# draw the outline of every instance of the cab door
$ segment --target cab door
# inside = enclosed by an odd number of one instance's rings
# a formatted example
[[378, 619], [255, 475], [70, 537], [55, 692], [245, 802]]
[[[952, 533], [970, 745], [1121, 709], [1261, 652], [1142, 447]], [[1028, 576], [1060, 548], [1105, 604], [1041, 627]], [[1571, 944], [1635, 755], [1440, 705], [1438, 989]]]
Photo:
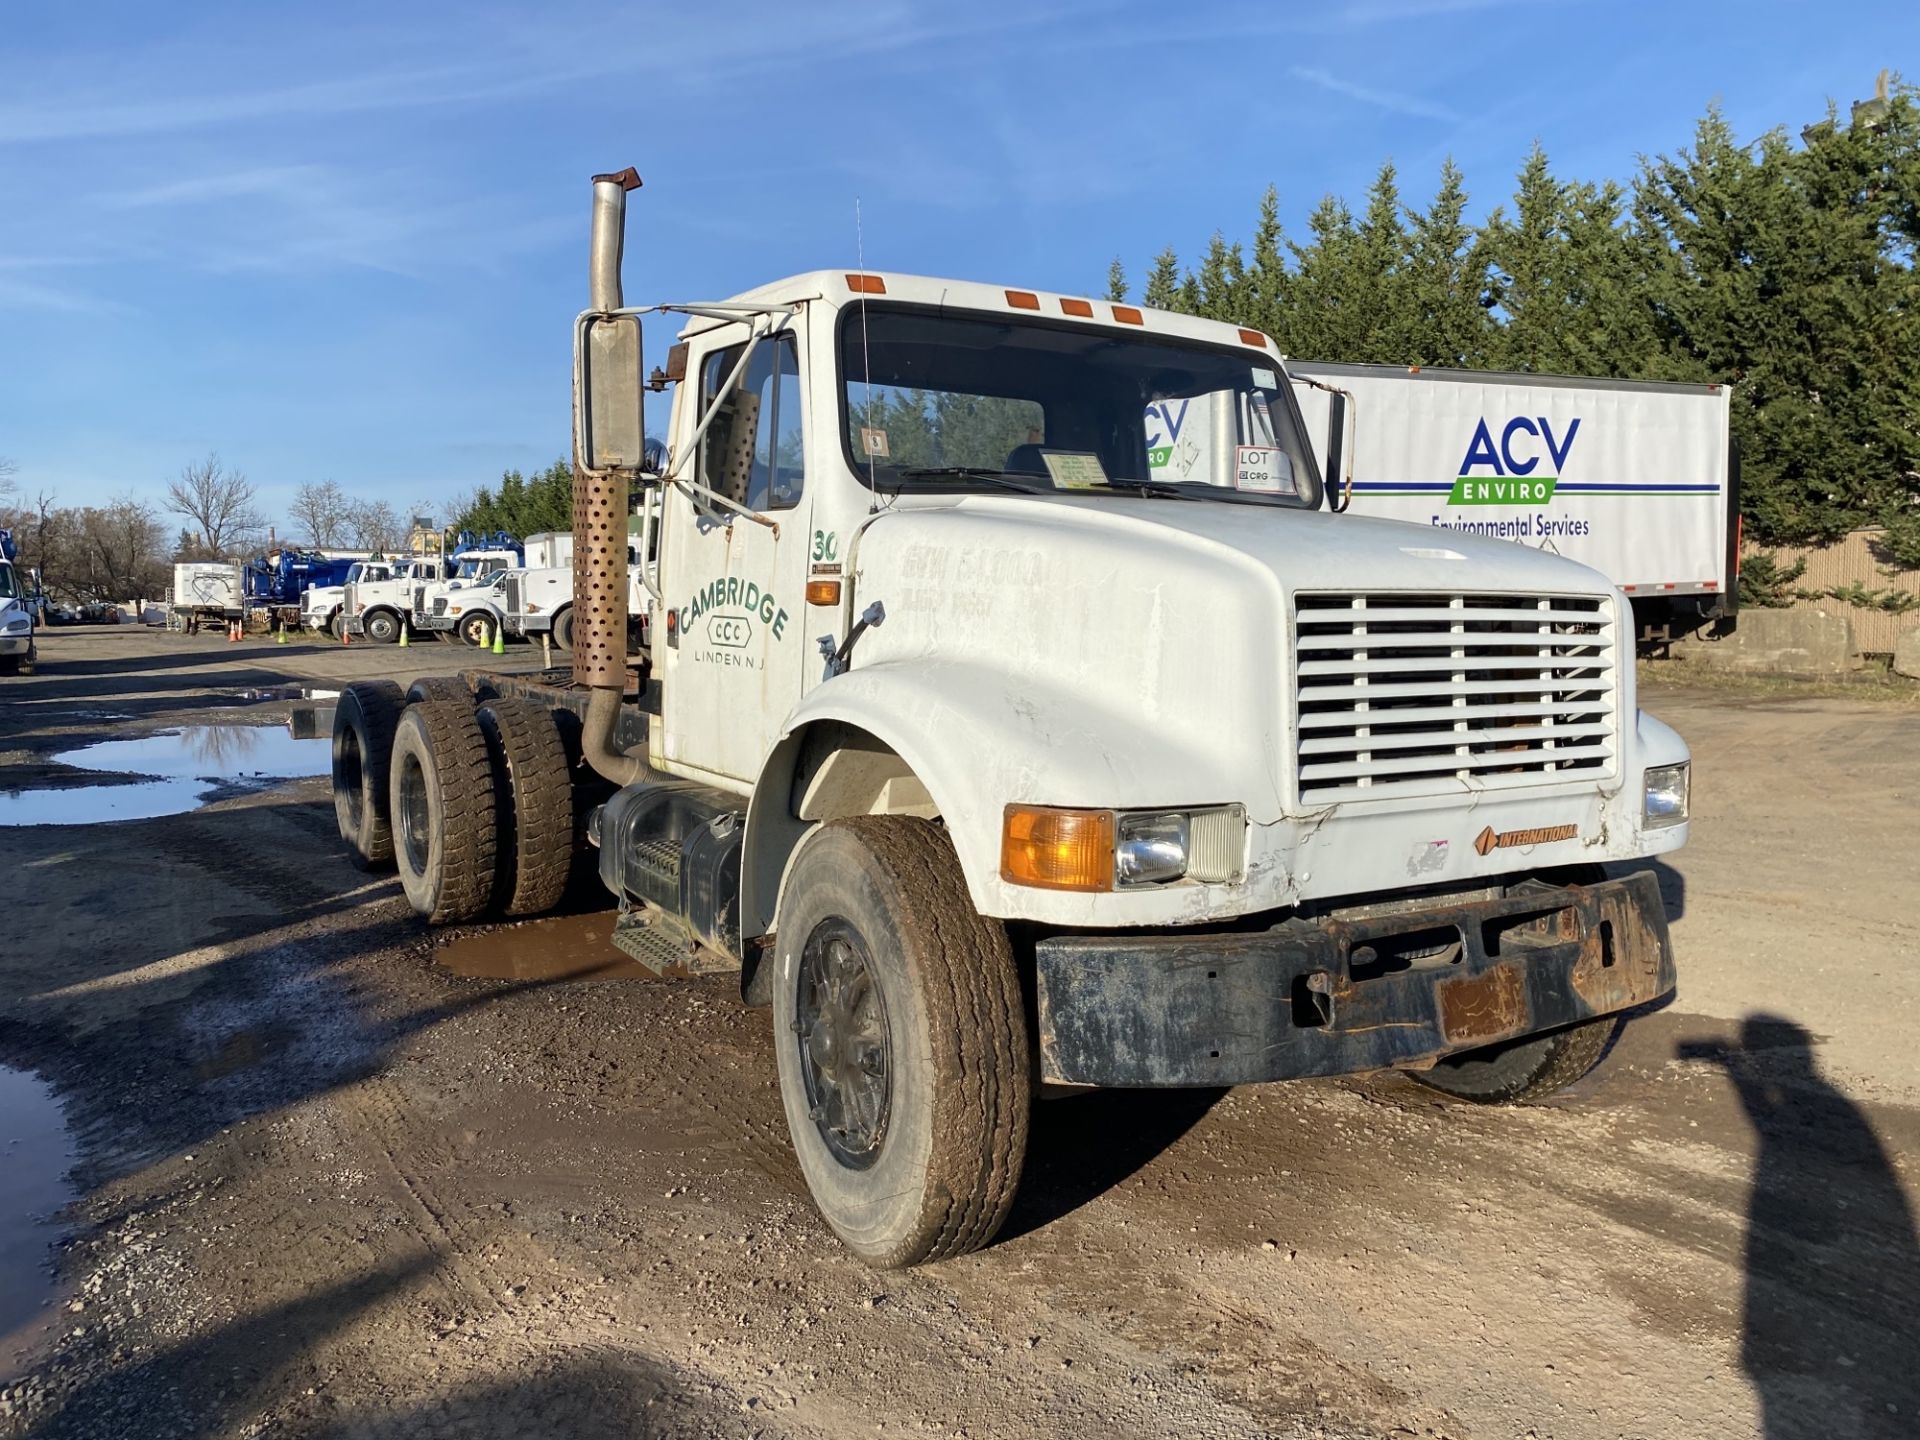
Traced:
[[748, 339], [744, 325], [723, 327], [691, 340], [686, 384], [697, 386], [696, 404], [678, 406], [677, 456], [710, 408], [719, 408], [698, 447], [691, 478], [776, 523], [778, 530], [718, 506], [675, 485], [663, 496], [661, 578], [670, 617], [665, 634], [654, 634], [653, 654], [662, 671], [662, 723], [654, 757], [669, 769], [744, 791], [750, 790], [788, 712], [800, 696], [807, 645], [805, 599], [809, 535], [808, 456], [812, 453], [801, 364], [801, 321], [796, 316], [756, 343], [737, 383], [726, 385]]

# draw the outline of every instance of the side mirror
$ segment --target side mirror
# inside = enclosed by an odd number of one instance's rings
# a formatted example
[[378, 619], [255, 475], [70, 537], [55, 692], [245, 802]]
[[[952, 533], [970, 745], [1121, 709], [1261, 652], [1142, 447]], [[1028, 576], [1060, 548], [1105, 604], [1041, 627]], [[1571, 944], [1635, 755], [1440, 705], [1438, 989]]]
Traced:
[[641, 318], [629, 315], [589, 315], [583, 319], [576, 341], [575, 367], [575, 447], [584, 468], [591, 471], [640, 469], [644, 456], [644, 381]]

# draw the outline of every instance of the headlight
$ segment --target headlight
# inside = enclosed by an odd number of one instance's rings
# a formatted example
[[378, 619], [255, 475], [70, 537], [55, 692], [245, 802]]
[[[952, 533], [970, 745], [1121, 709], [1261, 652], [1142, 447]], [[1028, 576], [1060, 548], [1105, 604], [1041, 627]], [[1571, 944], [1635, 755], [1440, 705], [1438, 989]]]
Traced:
[[1689, 816], [1690, 764], [1684, 762], [1676, 765], [1649, 768], [1646, 772], [1643, 807], [1643, 829], [1661, 828], [1685, 822]]
[[1189, 879], [1205, 883], [1230, 882], [1244, 878], [1247, 828], [1245, 810], [1237, 805], [1190, 811], [1121, 812], [1012, 805], [1004, 813], [1001, 875], [1009, 882], [1043, 888], [1094, 891], [1141, 888]]
[[31, 629], [32, 623], [30, 616], [22, 614], [7, 617], [3, 625], [0, 625], [0, 633], [11, 635], [28, 633]]
[[1117, 819], [1114, 858], [1115, 883], [1124, 887], [1177, 880], [1186, 873], [1189, 835], [1188, 817], [1184, 812], [1123, 814]]

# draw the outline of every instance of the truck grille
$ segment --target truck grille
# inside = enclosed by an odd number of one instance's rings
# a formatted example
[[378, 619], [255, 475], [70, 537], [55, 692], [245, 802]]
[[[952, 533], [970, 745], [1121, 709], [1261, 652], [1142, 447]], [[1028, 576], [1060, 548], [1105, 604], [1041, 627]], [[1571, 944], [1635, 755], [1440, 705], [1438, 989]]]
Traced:
[[1296, 595], [1294, 665], [1299, 796], [1309, 802], [1493, 789], [1609, 776], [1616, 766], [1616, 630], [1609, 598], [1369, 593]]
[[432, 614], [438, 616], [447, 614], [448, 605], [448, 597], [444, 596], [434, 597], [431, 609]]
[[504, 594], [504, 606], [507, 614], [518, 615], [524, 613], [523, 581], [521, 576], [511, 573], [505, 581]]

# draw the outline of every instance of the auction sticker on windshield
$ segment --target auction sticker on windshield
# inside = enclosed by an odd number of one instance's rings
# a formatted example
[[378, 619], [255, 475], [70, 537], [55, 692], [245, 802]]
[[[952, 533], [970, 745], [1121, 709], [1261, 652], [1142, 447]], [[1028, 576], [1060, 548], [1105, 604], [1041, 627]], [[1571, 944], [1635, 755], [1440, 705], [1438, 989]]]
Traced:
[[1060, 489], [1083, 490], [1105, 487], [1109, 480], [1097, 455], [1090, 452], [1072, 452], [1044, 450], [1042, 456], [1055, 487]]
[[1259, 493], [1298, 496], [1298, 490], [1290, 459], [1284, 452], [1272, 447], [1240, 445], [1236, 449], [1235, 484], [1237, 489]]

